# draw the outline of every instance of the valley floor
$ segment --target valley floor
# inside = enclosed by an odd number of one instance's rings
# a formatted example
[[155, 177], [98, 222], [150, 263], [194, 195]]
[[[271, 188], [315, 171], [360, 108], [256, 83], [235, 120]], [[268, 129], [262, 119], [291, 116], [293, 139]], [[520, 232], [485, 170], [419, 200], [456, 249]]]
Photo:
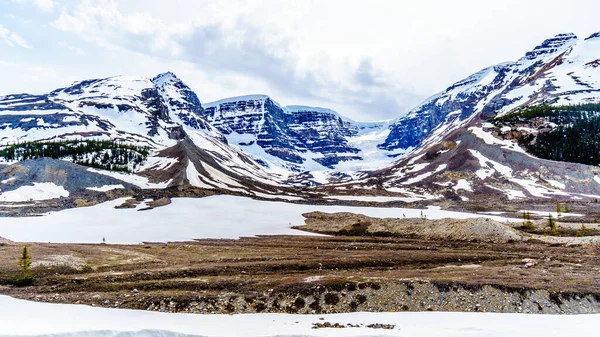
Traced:
[[[31, 243], [29, 248], [34, 260], [35, 286], [20, 288], [0, 285], [0, 293], [18, 298], [47, 302], [87, 304], [102, 307], [138, 309], [167, 312], [213, 313], [278, 313], [319, 314], [364, 311], [380, 312], [399, 311], [463, 311], [554, 314], [559, 313], [600, 313], [599, 251], [594, 247], [569, 247], [534, 242], [502, 243], [455, 242], [401, 238], [351, 237], [267, 236], [234, 240], [201, 240], [183, 243], [128, 245]], [[8, 243], [0, 247], [0, 255], [8, 258], [0, 259], [0, 283], [7, 284], [18, 275], [17, 261], [22, 245]]]

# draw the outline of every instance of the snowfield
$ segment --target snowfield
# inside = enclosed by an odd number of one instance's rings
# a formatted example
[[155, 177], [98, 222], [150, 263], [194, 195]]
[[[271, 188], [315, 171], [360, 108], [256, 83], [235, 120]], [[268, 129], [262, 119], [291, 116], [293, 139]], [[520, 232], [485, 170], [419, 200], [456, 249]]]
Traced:
[[[469, 313], [421, 312], [385, 313], [356, 313], [321, 315], [261, 314], [225, 315], [172, 314], [133, 310], [96, 308], [88, 306], [29, 302], [0, 295], [0, 336], [38, 336], [71, 337], [75, 336], [98, 337], [120, 336], [125, 337], [174, 336], [242, 336], [246, 337], [261, 336], [344, 336], [471, 337], [542, 336], [546, 337], [597, 336], [597, 325], [600, 319], [598, 315], [543, 315], [521, 314]], [[312, 329], [312, 323], [325, 322], [347, 324], [363, 324], [361, 328], [329, 329]], [[394, 324], [394, 330], [371, 329], [364, 326], [375, 323]]]
[[372, 217], [419, 218], [423, 215], [430, 219], [488, 217], [501, 221], [508, 221], [505, 217], [439, 210], [435, 208], [421, 209], [304, 205], [281, 202], [255, 200], [250, 198], [222, 195], [200, 198], [173, 198], [171, 204], [150, 210], [138, 210], [145, 207], [143, 203], [135, 209], [115, 209], [114, 206], [122, 204], [126, 199], [119, 199], [88, 207], [69, 209], [32, 217], [0, 217], [0, 236], [19, 242], [88, 243], [100, 243], [103, 237], [111, 244], [134, 244], [145, 242], [185, 241], [203, 238], [235, 238], [260, 235], [313, 235], [306, 232], [291, 229], [290, 227], [304, 224], [303, 213], [314, 211], [333, 212], [349, 212], [360, 213]]

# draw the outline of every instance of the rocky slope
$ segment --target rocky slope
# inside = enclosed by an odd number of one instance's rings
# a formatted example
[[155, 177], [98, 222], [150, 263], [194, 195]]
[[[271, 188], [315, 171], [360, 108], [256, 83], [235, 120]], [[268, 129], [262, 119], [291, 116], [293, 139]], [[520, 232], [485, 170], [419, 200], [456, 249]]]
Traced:
[[[260, 188], [264, 193], [277, 188], [282, 177], [267, 170], [242, 152], [228, 145], [219, 131], [200, 117], [203, 109], [197, 95], [172, 73], [163, 73], [152, 79], [122, 76], [78, 82], [44, 95], [17, 94], [0, 97], [0, 143], [5, 146], [27, 142], [54, 142], [71, 141], [83, 143], [104, 140], [146, 148], [151, 153], [140, 166], [132, 163], [129, 167], [135, 174], [124, 174], [112, 171], [96, 170], [99, 174], [104, 174], [141, 188], [164, 188], [170, 186], [192, 186], [209, 189], [225, 189], [247, 194]], [[3, 158], [9, 165], [16, 162]], [[72, 160], [70, 156], [56, 159]]]

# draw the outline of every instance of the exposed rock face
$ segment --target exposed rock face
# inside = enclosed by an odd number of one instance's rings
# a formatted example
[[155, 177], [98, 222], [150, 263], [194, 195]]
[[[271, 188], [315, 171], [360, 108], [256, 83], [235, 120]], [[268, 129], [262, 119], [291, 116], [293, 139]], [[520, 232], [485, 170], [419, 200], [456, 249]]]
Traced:
[[439, 136], [446, 134], [475, 118], [486, 119], [518, 108], [525, 105], [548, 103], [572, 104], [582, 102], [598, 101], [600, 86], [590, 72], [589, 63], [597, 59], [600, 52], [600, 46], [595, 42], [596, 34], [581, 42], [574, 34], [561, 34], [547, 40], [535, 48], [518, 61], [500, 64], [485, 69], [449, 87], [445, 90], [429, 99], [390, 126], [390, 134], [378, 148], [389, 150], [419, 146], [437, 128]]
[[[241, 147], [249, 147], [256, 144], [268, 154], [295, 165], [289, 167], [299, 169], [310, 157], [325, 167], [331, 167], [341, 161], [361, 158], [356, 155], [360, 150], [349, 145], [346, 137], [352, 136], [358, 133], [357, 127], [350, 121], [341, 117], [332, 110], [300, 106], [283, 107], [264, 94], [231, 98], [207, 104], [203, 116], [229, 139], [228, 141]], [[310, 152], [323, 156], [311, 156]]]
[[194, 129], [206, 130], [216, 135], [215, 129], [208, 123], [200, 117], [203, 112], [203, 108], [199, 99], [196, 94], [185, 84], [171, 72], [167, 72], [158, 75], [151, 80], [156, 88], [156, 92], [160, 95], [163, 105], [166, 109], [166, 113], [163, 119], [168, 121], [172, 120], [181, 125], [185, 125]]

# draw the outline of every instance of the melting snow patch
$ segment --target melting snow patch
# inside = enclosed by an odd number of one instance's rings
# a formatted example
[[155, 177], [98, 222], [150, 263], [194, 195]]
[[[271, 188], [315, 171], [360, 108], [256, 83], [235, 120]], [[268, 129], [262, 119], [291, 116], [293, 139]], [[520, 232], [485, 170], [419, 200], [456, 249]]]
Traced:
[[62, 186], [58, 186], [51, 182], [45, 183], [36, 183], [32, 186], [22, 186], [14, 190], [5, 192], [0, 195], [0, 201], [10, 202], [14, 202], [38, 200], [45, 200], [69, 196], [69, 192]]
[[394, 201], [413, 202], [421, 199], [406, 197], [400, 197], [378, 196], [328, 196], [324, 198], [330, 199], [343, 200], [359, 201], [372, 202], [389, 202]]
[[507, 140], [502, 140], [495, 137], [491, 134], [478, 127], [472, 127], [468, 129], [472, 133], [478, 138], [483, 140], [486, 144], [491, 145], [499, 145], [503, 148], [509, 150], [522, 153], [526, 153], [523, 149], [516, 144], [511, 141]]
[[521, 191], [515, 190], [506, 190], [505, 193], [506, 193], [509, 200], [520, 199], [524, 199], [526, 198], [525, 194]]
[[481, 153], [475, 150], [469, 150], [473, 156], [479, 160], [480, 166], [483, 168], [476, 172], [476, 175], [483, 180], [492, 175], [496, 171], [508, 178], [512, 178], [512, 169], [507, 166], [491, 160], [482, 155]]
[[108, 176], [139, 187], [143, 189], [162, 189], [168, 187], [172, 180], [160, 183], [150, 183], [148, 178], [140, 176], [133, 174], [129, 174], [113, 171], [100, 170], [92, 168], [88, 168], [88, 171]]
[[460, 179], [454, 187], [453, 185], [453, 189], [456, 191], [463, 190], [470, 192], [473, 192], [470, 182], [464, 179]]
[[116, 189], [125, 189], [125, 187], [123, 185], [120, 184], [116, 185], [106, 185], [98, 187], [91, 187], [85, 188], [89, 190], [101, 192], [105, 192]]
[[11, 177], [7, 179], [1, 181], [2, 184], [5, 184], [16, 179], [15, 177]]
[[523, 213], [528, 212], [526, 213], [535, 214], [544, 217], [548, 217], [546, 216], [551, 215], [556, 219], [560, 217], [581, 217], [585, 216], [583, 214], [573, 213], [563, 213], [540, 211], [522, 210], [519, 212]]
[[551, 180], [547, 179], [545, 180], [552, 185], [552, 186], [560, 189], [563, 190], [567, 187], [566, 186], [565, 184], [555, 180]]
[[427, 172], [414, 177], [410, 178], [407, 180], [401, 183], [401, 184], [405, 185], [409, 185], [420, 181], [425, 179], [433, 174], [433, 172]]

